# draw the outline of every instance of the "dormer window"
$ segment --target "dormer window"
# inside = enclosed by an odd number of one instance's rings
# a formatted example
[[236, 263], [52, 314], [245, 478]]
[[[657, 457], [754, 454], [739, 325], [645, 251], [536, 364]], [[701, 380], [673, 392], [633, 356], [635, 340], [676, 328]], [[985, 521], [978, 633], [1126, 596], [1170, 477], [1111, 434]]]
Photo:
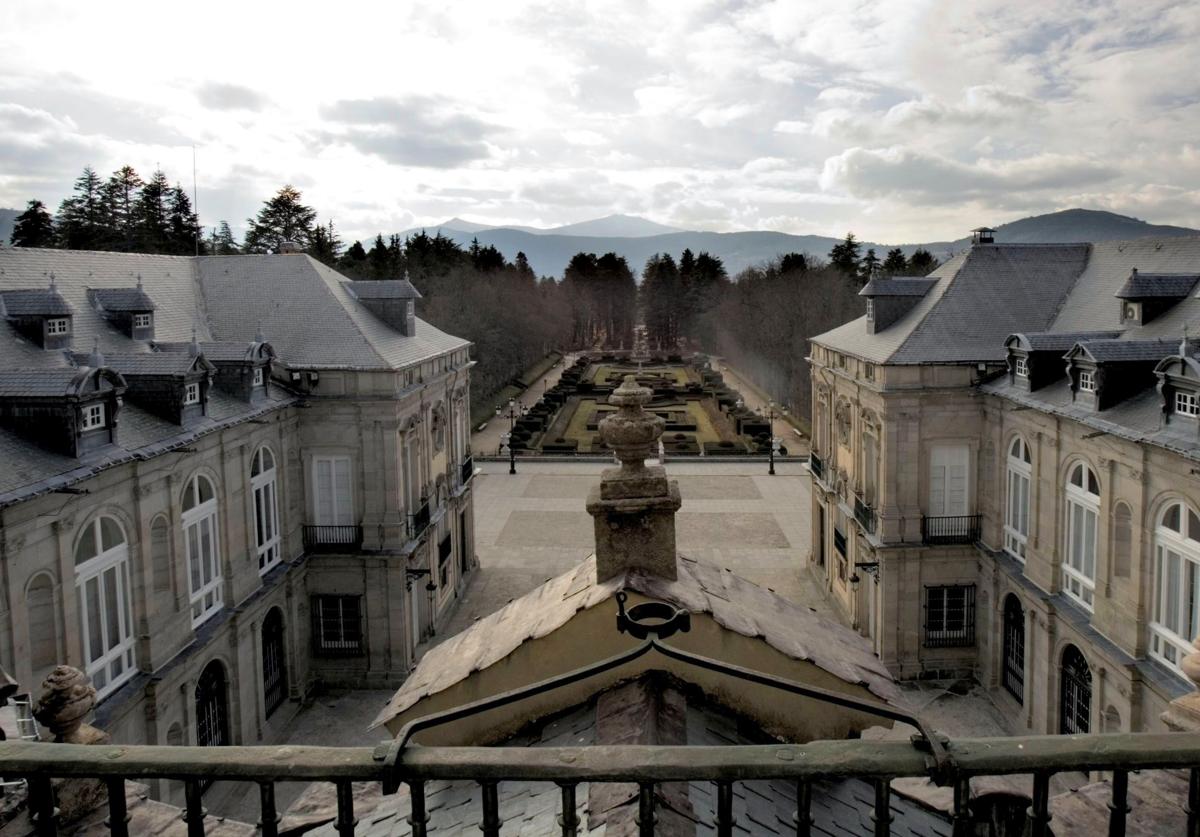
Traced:
[[1126, 303], [1124, 306], [1122, 320], [1136, 323], [1141, 321], [1140, 312], [1140, 307], [1138, 303]]
[[186, 384], [183, 402], [185, 406], [199, 404], [201, 400], [201, 388], [198, 382]]
[[253, 371], [253, 386], [263, 386], [265, 377], [264, 374], [264, 369], [261, 367], [256, 367]]
[[1016, 375], [1028, 378], [1028, 362], [1026, 357], [1017, 356], [1014, 361], [1014, 370]]
[[1174, 408], [1176, 414], [1196, 417], [1200, 416], [1200, 397], [1194, 392], [1180, 391], [1176, 391]]
[[1089, 392], [1095, 392], [1096, 388], [1094, 373], [1089, 370], [1080, 370], [1078, 374], [1078, 386], [1079, 390]]
[[105, 404], [93, 404], [85, 407], [83, 410], [81, 430], [85, 431], [103, 428], [106, 423]]
[[148, 313], [140, 313], [133, 316], [133, 327], [136, 329], [150, 328], [152, 325], [152, 315]]
[[46, 334], [50, 336], [65, 335], [70, 332], [70, 318], [54, 318], [46, 320]]

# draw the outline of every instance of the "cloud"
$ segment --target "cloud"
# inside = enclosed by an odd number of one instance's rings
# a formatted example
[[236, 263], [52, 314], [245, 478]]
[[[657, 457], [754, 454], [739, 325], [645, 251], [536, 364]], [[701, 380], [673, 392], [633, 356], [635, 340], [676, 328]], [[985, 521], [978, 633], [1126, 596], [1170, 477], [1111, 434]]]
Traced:
[[1045, 106], [1031, 98], [993, 85], [979, 85], [966, 88], [959, 102], [947, 102], [940, 97], [930, 96], [902, 102], [891, 107], [883, 117], [884, 126], [896, 129], [926, 129], [942, 125], [993, 126], [1002, 123], [1037, 118]]
[[250, 88], [230, 83], [205, 82], [196, 89], [196, 96], [201, 105], [212, 110], [231, 110], [262, 111], [270, 102], [266, 96]]
[[373, 154], [392, 164], [437, 168], [450, 168], [493, 156], [487, 139], [498, 131], [495, 127], [474, 116], [452, 110], [442, 103], [426, 96], [413, 96], [403, 99], [386, 97], [337, 101], [320, 109], [321, 117], [339, 127], [321, 135], [324, 141], [345, 143], [365, 153]]
[[822, 188], [842, 190], [857, 198], [867, 199], [888, 198], [903, 199], [916, 204], [950, 203], [989, 198], [999, 200], [1012, 191], [1075, 190], [1112, 180], [1120, 174], [1115, 168], [1076, 155], [1044, 154], [1017, 160], [982, 160], [969, 164], [945, 157], [904, 148], [868, 149], [855, 147], [825, 160], [820, 180]]

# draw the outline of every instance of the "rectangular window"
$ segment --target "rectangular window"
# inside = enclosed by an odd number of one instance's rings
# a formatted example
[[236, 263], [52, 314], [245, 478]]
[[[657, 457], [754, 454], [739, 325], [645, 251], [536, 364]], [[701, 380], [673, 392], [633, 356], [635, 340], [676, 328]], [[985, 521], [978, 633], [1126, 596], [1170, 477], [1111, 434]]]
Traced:
[[968, 466], [971, 454], [966, 446], [936, 447], [931, 452], [929, 505], [927, 517], [954, 517], [967, 515], [969, 495]]
[[152, 314], [135, 314], [133, 318], [133, 326], [136, 328], [149, 328], [152, 324]]
[[1196, 393], [1190, 392], [1176, 391], [1175, 396], [1175, 412], [1178, 414], [1192, 416], [1200, 416], [1200, 397]]
[[312, 609], [314, 653], [320, 656], [360, 656], [363, 652], [363, 638], [361, 620], [361, 597], [338, 595], [317, 595], [312, 597]]
[[186, 383], [184, 397], [183, 405], [192, 405], [200, 403], [200, 383]]
[[55, 318], [46, 321], [46, 333], [49, 335], [63, 335], [69, 333], [70, 329], [70, 319], [66, 318]]
[[1027, 358], [1021, 356], [1015, 357], [1014, 366], [1015, 374], [1022, 377], [1028, 377], [1028, 365]]
[[443, 588], [447, 588], [450, 583], [450, 575], [452, 548], [452, 536], [448, 531], [439, 543], [439, 557], [438, 561], [439, 573], [439, 585]]
[[952, 647], [971, 646], [975, 644], [975, 585], [958, 585], [954, 586], [926, 586], [925, 647]]
[[865, 380], [871, 381], [875, 381], [875, 368], [874, 364], [868, 363], [863, 363], [863, 376]]
[[253, 386], [262, 386], [264, 383], [264, 371], [262, 367], [256, 367], [253, 372]]
[[83, 411], [82, 424], [81, 429], [85, 431], [104, 427], [106, 422], [105, 405], [101, 404], [93, 404], [85, 407]]
[[1078, 376], [1078, 387], [1080, 391], [1094, 392], [1096, 388], [1094, 375], [1092, 371], [1088, 370], [1080, 370]]
[[347, 526], [355, 524], [352, 496], [351, 461], [350, 457], [314, 457], [313, 462], [314, 475], [313, 480], [315, 495], [314, 511], [316, 525], [329, 526]]

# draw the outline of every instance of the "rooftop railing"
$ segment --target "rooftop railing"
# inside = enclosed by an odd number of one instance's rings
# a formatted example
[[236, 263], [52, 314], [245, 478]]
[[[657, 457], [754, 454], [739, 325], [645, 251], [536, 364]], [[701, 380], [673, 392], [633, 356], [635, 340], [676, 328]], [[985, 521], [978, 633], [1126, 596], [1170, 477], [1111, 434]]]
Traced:
[[363, 542], [363, 528], [359, 525], [303, 525], [303, 540], [305, 551], [312, 553], [333, 553], [361, 550]]
[[733, 835], [732, 790], [737, 781], [780, 780], [797, 783], [796, 835], [809, 835], [813, 783], [825, 779], [861, 778], [873, 783], [875, 834], [890, 834], [890, 779], [924, 776], [954, 788], [952, 816], [955, 835], [975, 834], [969, 809], [970, 783], [976, 777], [1025, 774], [1033, 776], [1032, 803], [1027, 811], [1028, 835], [1043, 837], [1050, 834], [1050, 778], [1058, 771], [1112, 771], [1109, 835], [1123, 835], [1129, 809], [1128, 772], [1150, 769], [1190, 770], [1187, 835], [1200, 835], [1200, 733], [1170, 733], [986, 738], [943, 741], [948, 760], [939, 768], [930, 753], [915, 742], [845, 740], [745, 746], [436, 747], [385, 743], [375, 747], [242, 746], [210, 747], [52, 744], [16, 741], [0, 743], [0, 776], [27, 779], [30, 805], [40, 837], [58, 834], [51, 778], [92, 776], [107, 783], [110, 831], [119, 837], [129, 835], [124, 782], [170, 778], [184, 781], [188, 837], [204, 836], [207, 818], [201, 799], [202, 784], [218, 780], [258, 783], [260, 789], [261, 833], [267, 837], [279, 834], [274, 788], [276, 782], [317, 781], [336, 785], [338, 834], [355, 834], [352, 782], [381, 782], [384, 793], [393, 793], [404, 783], [411, 794], [412, 830], [415, 837], [431, 834], [425, 799], [426, 783], [443, 780], [469, 780], [479, 783], [485, 837], [501, 834], [499, 783], [510, 780], [555, 783], [562, 788], [561, 834], [574, 837], [580, 829], [575, 799], [579, 783], [634, 783], [638, 786], [639, 834], [645, 837], [655, 834], [656, 787], [663, 782], [712, 782], [717, 797], [716, 834]]
[[926, 517], [922, 517], [922, 539], [926, 545], [972, 544], [979, 540], [981, 529], [981, 514], [967, 515]]
[[872, 506], [866, 503], [861, 498], [855, 497], [854, 515], [857, 521], [868, 534], [875, 534], [877, 521], [877, 516], [875, 511]]

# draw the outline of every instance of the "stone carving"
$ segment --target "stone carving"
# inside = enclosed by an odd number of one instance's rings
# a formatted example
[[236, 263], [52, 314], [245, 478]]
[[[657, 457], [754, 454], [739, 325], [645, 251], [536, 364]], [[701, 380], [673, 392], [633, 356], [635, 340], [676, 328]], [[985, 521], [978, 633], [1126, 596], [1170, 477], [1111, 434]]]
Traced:
[[[95, 705], [96, 691], [82, 671], [71, 666], [59, 665], [43, 681], [42, 690], [33, 708], [34, 718], [53, 733], [55, 743], [84, 744], [108, 744], [111, 739], [110, 735], [83, 721]], [[54, 781], [61, 822], [71, 822], [91, 812], [105, 800], [105, 786], [98, 779], [59, 779]]]
[[621, 466], [604, 470], [600, 485], [590, 492], [586, 509], [594, 517], [598, 582], [628, 570], [639, 570], [670, 579], [676, 578], [674, 513], [682, 506], [677, 482], [668, 481], [663, 466], [646, 467], [645, 460], [654, 453], [665, 425], [663, 419], [646, 413], [643, 408], [652, 398], [652, 390], [637, 385], [634, 376], [628, 375], [608, 400], [620, 408], [602, 420], [598, 427], [602, 440], [614, 450]]
[[1192, 642], [1194, 650], [1181, 659], [1180, 668], [1193, 685], [1192, 691], [1172, 701], [1165, 712], [1161, 714], [1161, 720], [1170, 728], [1177, 731], [1200, 732], [1200, 637]]
[[850, 447], [851, 433], [851, 415], [849, 403], [844, 400], [840, 400], [835, 408], [834, 417], [838, 435], [839, 444], [845, 447]]

